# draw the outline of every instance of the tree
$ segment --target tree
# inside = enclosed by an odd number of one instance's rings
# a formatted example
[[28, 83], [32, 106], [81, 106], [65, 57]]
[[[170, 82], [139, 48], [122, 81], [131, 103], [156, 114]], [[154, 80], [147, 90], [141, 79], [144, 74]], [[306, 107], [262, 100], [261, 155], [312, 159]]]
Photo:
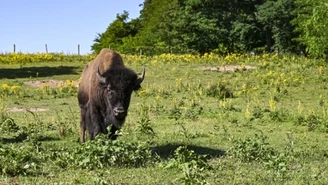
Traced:
[[98, 33], [95, 39], [94, 38], [94, 43], [91, 47], [92, 49], [95, 53], [99, 53], [100, 52], [102, 48], [109, 48], [121, 51], [124, 44], [123, 42], [124, 38], [128, 37], [132, 37], [136, 35], [138, 32], [140, 25], [140, 21], [137, 19], [133, 19], [129, 22], [127, 22], [129, 13], [125, 11], [123, 13], [116, 16], [116, 20], [115, 20], [109, 25], [104, 33]]
[[283, 52], [290, 52], [295, 51], [298, 43], [292, 40], [298, 35], [294, 33], [294, 27], [291, 22], [295, 16], [291, 12], [295, 9], [294, 0], [269, 0], [264, 3], [258, 6], [257, 7], [257, 18], [262, 25], [266, 34], [266, 51], [271, 52], [272, 45], [276, 51]]
[[170, 50], [168, 45], [170, 45], [170, 36], [169, 34], [170, 30], [171, 18], [170, 12], [175, 11], [177, 0], [148, 0], [143, 3], [143, 7], [140, 13], [140, 19], [142, 26], [138, 34], [137, 35], [137, 39], [139, 43], [140, 47], [146, 50], [158, 50], [161, 52], [167, 52]]
[[116, 19], [108, 27], [104, 33], [98, 34], [94, 41], [92, 48], [95, 52], [99, 52], [101, 48], [108, 47], [124, 52], [131, 53], [135, 53], [142, 49], [143, 53], [152, 54], [167, 52], [200, 53], [215, 52], [223, 54], [232, 53], [243, 53], [252, 50], [272, 52], [272, 50], [285, 53], [298, 52], [304, 45], [312, 55], [317, 57], [326, 56], [328, 52], [328, 36], [326, 30], [328, 26], [327, 11], [328, 3], [321, 0], [275, 0], [145, 0], [140, 11], [140, 18], [129, 20], [127, 12], [117, 15]]
[[300, 33], [300, 38], [296, 39], [306, 46], [306, 51], [311, 55], [315, 57], [322, 57], [327, 58], [328, 50], [328, 34], [327, 30], [328, 26], [328, 2], [320, 0], [315, 0], [311, 1], [307, 0], [297, 0], [296, 3], [297, 7], [294, 13], [296, 17], [293, 22], [296, 27], [296, 32]]
[[203, 7], [198, 7], [199, 4], [193, 1], [189, 1], [185, 4], [180, 3], [180, 9], [175, 18], [175, 21], [172, 21], [172, 37], [174, 40], [174, 44], [178, 47], [182, 49], [200, 52], [198, 53], [203, 54], [217, 48], [218, 44], [218, 32], [219, 30], [216, 24], [216, 20], [212, 17], [208, 17], [203, 11], [198, 11]]

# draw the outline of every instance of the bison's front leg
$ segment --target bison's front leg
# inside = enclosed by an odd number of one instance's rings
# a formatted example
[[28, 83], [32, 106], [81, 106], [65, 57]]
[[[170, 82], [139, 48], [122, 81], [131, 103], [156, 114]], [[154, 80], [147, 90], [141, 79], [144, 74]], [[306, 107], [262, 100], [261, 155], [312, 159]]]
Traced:
[[117, 136], [116, 131], [120, 129], [116, 128], [113, 124], [110, 130], [109, 138], [113, 140], [116, 140], [117, 138]]
[[87, 125], [87, 129], [89, 133], [89, 136], [91, 140], [95, 139], [96, 136], [100, 133], [102, 129], [101, 128], [101, 119], [98, 111], [96, 110], [98, 109], [92, 108], [94, 109], [90, 109], [89, 120]]

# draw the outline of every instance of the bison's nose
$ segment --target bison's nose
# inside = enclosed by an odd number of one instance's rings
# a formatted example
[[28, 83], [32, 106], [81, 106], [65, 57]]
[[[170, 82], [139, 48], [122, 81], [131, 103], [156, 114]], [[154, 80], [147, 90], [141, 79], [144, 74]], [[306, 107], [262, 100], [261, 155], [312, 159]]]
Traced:
[[126, 113], [124, 109], [122, 108], [120, 108], [116, 107], [116, 109], [115, 107], [113, 111], [115, 116], [115, 117], [120, 118], [124, 118], [126, 115]]

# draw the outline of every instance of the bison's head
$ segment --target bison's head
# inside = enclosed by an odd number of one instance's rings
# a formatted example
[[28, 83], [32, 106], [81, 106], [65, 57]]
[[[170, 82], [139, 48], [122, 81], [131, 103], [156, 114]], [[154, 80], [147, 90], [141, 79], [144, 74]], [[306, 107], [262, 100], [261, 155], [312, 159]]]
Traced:
[[106, 116], [107, 120], [119, 128], [121, 127], [127, 115], [128, 110], [130, 102], [132, 92], [139, 89], [141, 87], [140, 85], [144, 79], [145, 73], [145, 67], [143, 70], [142, 74], [139, 78], [136, 73], [131, 70], [127, 68], [117, 68], [111, 69], [107, 71], [101, 75], [98, 67], [97, 72], [97, 77], [99, 82], [99, 86], [103, 89], [103, 98], [107, 111]]

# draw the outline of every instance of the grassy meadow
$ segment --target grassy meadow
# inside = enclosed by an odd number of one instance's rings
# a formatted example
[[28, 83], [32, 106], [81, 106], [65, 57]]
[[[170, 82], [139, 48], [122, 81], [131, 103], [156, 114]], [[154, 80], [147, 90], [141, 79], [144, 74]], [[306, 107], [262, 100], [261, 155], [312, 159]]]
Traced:
[[[118, 139], [114, 141], [106, 140], [101, 134], [96, 140], [88, 141], [82, 146], [79, 142], [79, 109], [77, 101], [77, 87], [82, 69], [94, 56], [78, 56], [58, 54], [0, 54], [0, 184], [143, 184], [328, 184], [328, 83], [328, 65], [323, 61], [293, 56], [263, 55], [257, 56], [237, 55], [233, 54], [225, 57], [209, 54], [203, 56], [166, 54], [151, 57], [141, 56], [123, 55], [125, 64], [139, 74], [145, 65], [146, 74], [141, 90], [133, 93], [127, 119]], [[233, 66], [240, 67], [229, 70]]]

